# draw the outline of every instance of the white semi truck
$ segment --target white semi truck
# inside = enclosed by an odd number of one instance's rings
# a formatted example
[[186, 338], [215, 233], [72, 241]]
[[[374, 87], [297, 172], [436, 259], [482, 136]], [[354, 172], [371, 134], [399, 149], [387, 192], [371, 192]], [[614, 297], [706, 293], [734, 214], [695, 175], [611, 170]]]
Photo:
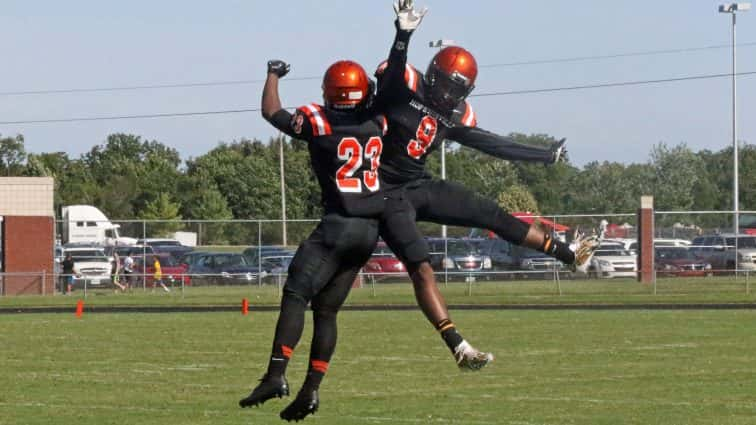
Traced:
[[96, 245], [109, 246], [133, 245], [137, 243], [135, 238], [120, 236], [119, 231], [120, 225], [114, 224], [96, 207], [89, 205], [70, 205], [62, 208], [62, 243], [69, 243], [92, 244]]

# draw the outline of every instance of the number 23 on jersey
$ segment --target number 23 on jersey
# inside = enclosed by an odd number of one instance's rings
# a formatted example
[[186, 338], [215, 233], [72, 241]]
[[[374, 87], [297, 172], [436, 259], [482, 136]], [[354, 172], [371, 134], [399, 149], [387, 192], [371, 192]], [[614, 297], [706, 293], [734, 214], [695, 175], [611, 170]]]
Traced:
[[[365, 145], [364, 150], [356, 138], [350, 137], [345, 137], [339, 143], [337, 149], [337, 155], [340, 160], [347, 161], [336, 171], [336, 183], [338, 188], [341, 192], [354, 193], [361, 193], [363, 189], [363, 184], [368, 191], [373, 192], [379, 190], [380, 186], [378, 175], [378, 168], [380, 165], [380, 157], [383, 148], [383, 144], [380, 137], [371, 137]], [[362, 179], [353, 175], [363, 166], [363, 156], [370, 164], [370, 169], [363, 172]]]

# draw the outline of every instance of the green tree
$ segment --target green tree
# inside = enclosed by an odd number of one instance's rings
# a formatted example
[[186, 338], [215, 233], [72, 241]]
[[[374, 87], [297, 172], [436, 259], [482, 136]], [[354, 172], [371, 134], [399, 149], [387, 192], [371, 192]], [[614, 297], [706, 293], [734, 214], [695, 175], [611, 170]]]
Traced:
[[[446, 160], [447, 179], [464, 186], [490, 199], [495, 199], [501, 191], [518, 182], [516, 172], [512, 165], [507, 161], [501, 160], [466, 147], [451, 143], [447, 149]], [[428, 156], [428, 168], [431, 174], [437, 178], [441, 178], [440, 165], [440, 152]]]
[[[186, 192], [191, 194], [183, 204], [184, 216], [191, 219], [202, 220], [228, 220], [233, 218], [232, 212], [228, 206], [226, 199], [223, 195], [213, 183], [201, 180], [196, 180], [191, 183], [192, 189]], [[226, 223], [214, 223], [198, 222], [196, 226], [192, 227], [198, 232], [198, 243], [206, 245], [217, 245], [228, 244], [231, 239], [228, 232], [231, 227]]]
[[[242, 140], [230, 144], [222, 143], [208, 153], [188, 162], [187, 173], [192, 178], [201, 177], [214, 184], [223, 195], [235, 219], [275, 219], [281, 217], [281, 198], [277, 146], [266, 145], [259, 141]], [[259, 238], [257, 225], [247, 224], [234, 225], [232, 244], [256, 244]], [[262, 238], [264, 243], [279, 243], [281, 232], [279, 223], [271, 224], [266, 223], [262, 229], [263, 233]]]
[[[155, 199], [146, 203], [145, 207], [140, 213], [139, 218], [146, 220], [181, 220], [182, 218], [179, 213], [180, 205], [172, 200], [169, 194], [163, 192], [158, 194]], [[182, 223], [168, 221], [168, 222], [147, 223], [147, 235], [150, 237], [165, 237], [170, 235], [183, 227]]]
[[650, 164], [654, 169], [653, 194], [655, 198], [655, 209], [660, 210], [688, 210], [694, 205], [697, 194], [693, 190], [704, 171], [703, 161], [691, 150], [684, 143], [671, 148], [663, 143], [658, 143], [652, 150]]
[[508, 212], [529, 212], [537, 215], [540, 214], [537, 201], [526, 187], [518, 184], [511, 186], [497, 196], [497, 204]]
[[107, 216], [118, 218], [131, 218], [139, 215], [149, 201], [156, 199], [160, 193], [177, 193], [178, 183], [183, 177], [180, 167], [182, 161], [177, 151], [156, 141], [144, 141], [138, 136], [126, 134], [113, 134], [108, 136], [104, 144], [93, 147], [89, 152], [83, 155], [81, 160], [88, 169], [92, 179], [98, 188], [94, 202]]
[[26, 158], [26, 153], [24, 145], [24, 137], [20, 134], [15, 137], [0, 137], [0, 174], [7, 176], [18, 176], [23, 174], [24, 170], [24, 162]]
[[[638, 208], [641, 196], [651, 193], [651, 184], [654, 174], [653, 168], [646, 164], [633, 164], [627, 165], [610, 162], [591, 162], [585, 166], [583, 170], [574, 175], [569, 184], [571, 188], [570, 193], [566, 198], [570, 204], [566, 209], [570, 211], [591, 214], [627, 213], [634, 213]], [[597, 227], [599, 219], [595, 219], [593, 224]]]

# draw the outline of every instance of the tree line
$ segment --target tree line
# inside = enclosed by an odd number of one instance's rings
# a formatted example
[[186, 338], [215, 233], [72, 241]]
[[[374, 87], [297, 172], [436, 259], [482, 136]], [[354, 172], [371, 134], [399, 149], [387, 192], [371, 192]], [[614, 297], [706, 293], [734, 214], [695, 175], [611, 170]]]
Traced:
[[[279, 167], [279, 138], [272, 138], [267, 142], [246, 139], [220, 144], [203, 155], [183, 160], [177, 150], [156, 141], [129, 134], [112, 134], [104, 141], [78, 157], [70, 157], [66, 152], [26, 153], [23, 136], [0, 137], [0, 176], [49, 176], [55, 179], [55, 205], [88, 204], [96, 206], [112, 219], [203, 220], [258, 219], [277, 219], [281, 217], [281, 201]], [[651, 150], [647, 162], [627, 164], [616, 161], [591, 162], [578, 168], [569, 162], [548, 166], [541, 164], [503, 161], [455, 144], [449, 146], [446, 157], [447, 177], [475, 190], [511, 211], [527, 211], [546, 214], [603, 214], [636, 212], [641, 195], [654, 195], [656, 209], [662, 211], [727, 210], [732, 209], [732, 147], [717, 151], [704, 150], [695, 152], [683, 143], [673, 146], [658, 142]], [[310, 167], [306, 143], [298, 140], [283, 139], [287, 217], [296, 219], [317, 218], [321, 213], [319, 187]], [[740, 208], [747, 211], [756, 205], [756, 145], [743, 144], [740, 150]], [[218, 224], [205, 227], [206, 237], [221, 243], [251, 239], [255, 230], [244, 230], [231, 224]], [[511, 134], [518, 142], [546, 147], [555, 141], [552, 136]], [[724, 227], [728, 225], [726, 215], [695, 217], [700, 226]], [[435, 176], [440, 176], [440, 154], [432, 154], [427, 168]], [[180, 224], [154, 224], [153, 232], [164, 233], [180, 229]], [[293, 227], [293, 238], [310, 230], [308, 226]], [[271, 226], [265, 237], [281, 232]], [[676, 216], [673, 220], [684, 222], [694, 218]]]

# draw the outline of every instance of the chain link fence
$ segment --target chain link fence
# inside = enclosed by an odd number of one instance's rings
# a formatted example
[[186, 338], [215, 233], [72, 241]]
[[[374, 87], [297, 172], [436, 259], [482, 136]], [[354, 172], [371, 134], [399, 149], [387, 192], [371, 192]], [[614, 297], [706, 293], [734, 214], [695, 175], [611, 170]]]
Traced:
[[[575, 272], [571, 267], [537, 251], [512, 244], [485, 230], [443, 226], [430, 223], [418, 224], [428, 239], [431, 265], [440, 284], [464, 289], [469, 295], [478, 290], [501, 294], [513, 293], [588, 294], [644, 294], [704, 292], [750, 293], [750, 273], [756, 270], [756, 237], [743, 233], [736, 235], [731, 232], [732, 212], [693, 211], [689, 212], [656, 212], [654, 216], [655, 258], [655, 278], [652, 286], [637, 283], [637, 215], [633, 213], [534, 216], [522, 215], [519, 219], [538, 226], [568, 244], [576, 231], [602, 236], [602, 244], [590, 264], [587, 276]], [[82, 221], [75, 223], [58, 222], [54, 273], [1, 274], [0, 294], [63, 294], [80, 291], [85, 295], [114, 292], [170, 293], [184, 295], [192, 291], [211, 295], [256, 288], [279, 292], [285, 282], [288, 267], [297, 247], [316, 227], [318, 220], [192, 220], [170, 221], [148, 220]], [[410, 283], [405, 267], [381, 241], [374, 254], [363, 268], [355, 283], [355, 288], [364, 287], [374, 293]], [[66, 253], [72, 255], [73, 265], [66, 266]], [[155, 259], [160, 263], [160, 272], [156, 272]]]

